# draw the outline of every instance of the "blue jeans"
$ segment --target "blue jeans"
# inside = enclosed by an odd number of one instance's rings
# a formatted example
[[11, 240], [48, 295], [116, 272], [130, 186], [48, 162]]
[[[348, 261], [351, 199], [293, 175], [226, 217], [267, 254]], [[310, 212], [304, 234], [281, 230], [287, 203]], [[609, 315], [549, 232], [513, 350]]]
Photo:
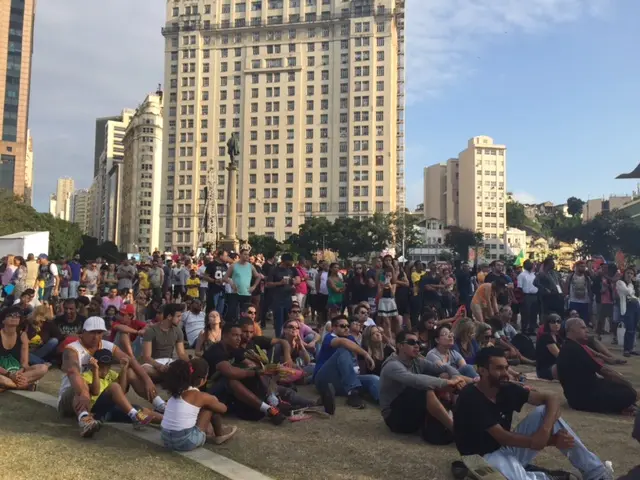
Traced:
[[573, 302], [569, 302], [569, 310], [576, 310], [579, 316], [587, 325], [591, 323], [591, 320], [589, 314], [589, 303]]
[[224, 290], [212, 295], [207, 291], [207, 313], [213, 310], [217, 311], [220, 314], [221, 318], [224, 318], [225, 302], [225, 294]]
[[42, 364], [46, 363], [46, 359], [53, 353], [54, 353], [60, 341], [56, 338], [50, 338], [47, 342], [43, 344], [38, 348], [29, 354], [29, 365], [35, 365]]
[[161, 436], [164, 446], [170, 450], [179, 451], [190, 451], [195, 449], [204, 445], [206, 438], [205, 433], [196, 426], [190, 428], [178, 431], [175, 431], [162, 429]]
[[634, 347], [636, 333], [639, 319], [640, 319], [640, 307], [637, 301], [627, 301], [626, 306], [626, 311], [622, 318], [622, 320], [625, 326], [624, 344], [623, 351], [628, 352], [633, 351]]
[[474, 378], [478, 377], [478, 374], [473, 365], [467, 364], [466, 365], [458, 369], [459, 373], [464, 376], [470, 378]]
[[347, 395], [353, 390], [364, 387], [374, 399], [375, 401], [379, 401], [379, 377], [375, 375], [358, 375], [354, 369], [354, 355], [348, 350], [344, 348], [338, 348], [334, 354], [329, 358], [315, 375], [314, 382], [317, 388], [321, 390], [329, 384], [333, 385], [337, 395]]
[[[549, 476], [540, 472], [527, 472], [524, 467], [532, 463], [539, 452], [531, 449], [511, 447], [503, 447], [498, 450], [484, 456], [485, 460], [510, 480], [548, 480]], [[604, 465], [597, 456], [588, 450], [575, 433], [563, 419], [558, 419], [553, 428], [554, 434], [563, 429], [575, 438], [574, 447], [569, 450], [561, 451], [569, 460], [581, 473], [584, 480], [594, 480], [605, 478], [606, 470]], [[546, 410], [544, 406], [539, 406], [520, 422], [513, 432], [522, 435], [531, 436], [538, 431], [543, 422]]]
[[278, 305], [272, 305], [271, 309], [273, 313], [274, 323], [274, 330], [276, 339], [282, 336], [283, 327], [285, 319], [287, 319], [289, 314], [290, 306]]

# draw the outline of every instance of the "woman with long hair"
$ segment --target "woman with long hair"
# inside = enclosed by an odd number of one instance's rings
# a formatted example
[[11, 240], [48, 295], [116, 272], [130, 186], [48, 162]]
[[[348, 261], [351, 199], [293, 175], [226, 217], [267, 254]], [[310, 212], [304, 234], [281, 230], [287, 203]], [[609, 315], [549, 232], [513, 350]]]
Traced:
[[53, 325], [54, 316], [52, 306], [43, 304], [36, 307], [32, 313], [27, 317], [25, 331], [29, 339], [29, 362], [31, 365], [44, 364], [53, 356], [59, 343], [59, 339], [50, 335], [51, 331], [57, 329]]
[[536, 342], [536, 371], [538, 378], [549, 380], [558, 380], [556, 363], [563, 341], [561, 334], [562, 320], [559, 315], [553, 313], [546, 316], [544, 324], [544, 332]]
[[206, 384], [210, 365], [204, 360], [197, 357], [189, 361], [179, 359], [171, 363], [165, 376], [164, 386], [171, 396], [167, 402], [161, 425], [161, 437], [166, 448], [176, 451], [190, 451], [202, 446], [208, 439], [216, 444], [222, 444], [233, 436], [237, 432], [237, 427], [223, 426], [220, 415], [227, 412], [227, 407], [214, 396], [198, 390]]
[[103, 292], [107, 292], [113, 288], [117, 289], [118, 283], [117, 275], [116, 270], [116, 265], [112, 263], [113, 264], [109, 264], [107, 269], [102, 271], [100, 276], [101, 280], [100, 282], [103, 288]]
[[347, 286], [347, 290], [349, 301], [350, 310], [352, 310], [362, 301], [368, 302], [368, 289], [364, 266], [361, 264], [356, 264], [353, 271], [353, 274], [349, 280]]
[[217, 343], [221, 340], [222, 324], [222, 320], [220, 315], [217, 311], [213, 310], [208, 314], [204, 329], [199, 335], [195, 347], [195, 355], [200, 358], [208, 348], [215, 343]]
[[453, 349], [454, 343], [454, 334], [447, 325], [443, 325], [437, 328], [434, 336], [436, 345], [433, 349], [429, 351], [426, 358], [439, 366], [448, 365], [458, 370], [462, 376], [475, 379], [478, 375], [474, 367], [467, 364], [461, 354]]
[[15, 299], [19, 299], [22, 293], [28, 288], [26, 280], [27, 278], [27, 269], [25, 259], [21, 256], [16, 256], [14, 259], [14, 265], [17, 267], [13, 275], [12, 282], [14, 286], [13, 297]]
[[380, 376], [382, 366], [383, 362], [396, 350], [389, 343], [385, 342], [382, 329], [377, 326], [369, 326], [365, 328], [362, 338], [362, 348], [370, 354], [374, 361], [375, 365], [374, 369], [369, 369], [365, 362], [362, 362], [360, 366], [361, 370], [364, 374], [371, 374]]
[[476, 324], [469, 318], [461, 318], [455, 325], [453, 330], [455, 339], [454, 350], [461, 354], [466, 363], [470, 365], [475, 365], [475, 358], [480, 348], [480, 346], [474, 337], [475, 337]]
[[297, 320], [288, 320], [285, 324], [283, 330], [283, 337], [289, 344], [291, 348], [291, 358], [296, 364], [296, 366], [303, 370], [306, 375], [312, 375], [315, 368], [315, 363], [313, 363], [310, 355], [306, 348], [305, 348], [303, 340], [300, 334], [300, 326]]
[[345, 283], [339, 273], [339, 267], [338, 263], [331, 263], [329, 267], [329, 273], [327, 281], [328, 292], [329, 292], [327, 303], [330, 318], [341, 313], [340, 311], [342, 307], [345, 288]]
[[[619, 300], [620, 315], [625, 328], [623, 351], [623, 356], [627, 357], [640, 355], [634, 348], [637, 327], [640, 319], [640, 303], [635, 290], [635, 283], [636, 273], [634, 268], [629, 267], [624, 270], [623, 277], [616, 282], [616, 290], [618, 294]], [[612, 334], [616, 335], [615, 330]]]
[[385, 265], [383, 268], [383, 279], [378, 282], [378, 300], [377, 322], [382, 328], [388, 338], [394, 338], [400, 327], [400, 323], [398, 320], [398, 309], [395, 301], [396, 283], [396, 275], [392, 265]]
[[476, 323], [475, 330], [475, 341], [479, 344], [480, 348], [493, 347], [494, 345], [494, 338], [492, 328], [489, 324], [485, 323]]
[[394, 267], [396, 274], [396, 282], [395, 300], [398, 312], [400, 326], [404, 325], [410, 332], [411, 329], [410, 304], [410, 282], [409, 277], [406, 272], [398, 262], [397, 260], [394, 260]]

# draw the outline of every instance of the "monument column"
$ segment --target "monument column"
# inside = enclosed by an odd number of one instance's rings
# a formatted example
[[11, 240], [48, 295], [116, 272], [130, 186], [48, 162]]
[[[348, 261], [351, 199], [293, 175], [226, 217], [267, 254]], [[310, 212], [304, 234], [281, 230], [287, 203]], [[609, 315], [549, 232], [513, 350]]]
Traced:
[[232, 135], [227, 144], [230, 161], [227, 167], [228, 175], [228, 186], [226, 208], [227, 208], [225, 238], [221, 240], [220, 247], [226, 251], [238, 251], [239, 247], [239, 241], [237, 237], [237, 180], [238, 164], [237, 157], [239, 154], [239, 142], [235, 134]]

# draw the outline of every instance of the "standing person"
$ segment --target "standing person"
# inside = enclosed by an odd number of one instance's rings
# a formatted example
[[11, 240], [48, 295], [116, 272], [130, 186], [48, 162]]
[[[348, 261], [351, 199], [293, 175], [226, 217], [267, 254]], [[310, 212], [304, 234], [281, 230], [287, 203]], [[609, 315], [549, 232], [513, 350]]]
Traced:
[[327, 282], [328, 282], [329, 272], [329, 266], [327, 262], [323, 260], [321, 260], [318, 265], [318, 273], [316, 277], [317, 304], [318, 322], [318, 326], [323, 327], [327, 321], [327, 308], [329, 293]]
[[183, 299], [186, 292], [185, 288], [188, 277], [188, 274], [181, 261], [178, 261], [175, 266], [172, 270], [171, 275], [172, 293], [174, 301], [178, 301], [178, 298]]
[[523, 305], [521, 311], [521, 329], [524, 334], [529, 336], [534, 335], [537, 328], [538, 304], [538, 289], [534, 284], [536, 276], [533, 272], [533, 264], [530, 260], [526, 260], [523, 264], [524, 270], [517, 276], [517, 284], [524, 294]]
[[513, 279], [505, 273], [505, 263], [501, 260], [496, 260], [491, 265], [491, 271], [484, 277], [484, 283], [491, 283], [498, 279], [503, 279], [507, 287], [505, 290], [498, 295], [497, 300], [499, 306], [511, 305], [513, 296]]
[[197, 277], [200, 278], [199, 297], [200, 301], [204, 304], [206, 304], [208, 286], [209, 284], [207, 281], [202, 279], [202, 275], [206, 274], [206, 265], [212, 261], [213, 257], [209, 254], [207, 254], [202, 264], [198, 267], [197, 272]]
[[[38, 258], [40, 265], [37, 280], [44, 282], [44, 288], [42, 298], [43, 301], [47, 301], [51, 299], [51, 297], [57, 297], [59, 294], [59, 283], [60, 281], [57, 266], [49, 261], [47, 254], [40, 254]], [[37, 283], [34, 288], [34, 290], [38, 288]]]
[[296, 267], [300, 281], [295, 288], [295, 296], [300, 308], [304, 311], [307, 304], [306, 301], [308, 293], [308, 286], [307, 282], [309, 277], [307, 268], [306, 267], [306, 260], [304, 256], [299, 256], [298, 263]]
[[[268, 312], [271, 311], [271, 306], [272, 290], [266, 286], [266, 280], [263, 280], [264, 294], [262, 298], [260, 309], [261, 314], [260, 323], [262, 328], [266, 328], [266, 321]], [[268, 278], [271, 271], [275, 265], [275, 252], [269, 252], [265, 254], [265, 260], [262, 266], [262, 274], [264, 279]]]
[[[509, 382], [508, 363], [503, 350], [493, 347], [481, 350], [476, 358], [480, 377], [478, 382], [467, 386], [460, 392], [454, 413], [454, 432], [457, 449], [462, 456], [481, 455], [487, 463], [501, 472], [509, 480], [545, 480], [549, 478], [544, 472], [529, 472], [524, 468], [532, 463], [539, 451], [548, 446], [556, 446], [582, 474], [582, 478], [589, 480], [612, 480], [612, 476], [597, 456], [589, 451], [571, 428], [560, 416], [560, 401], [550, 394], [527, 390], [518, 384]], [[521, 410], [525, 403], [537, 407], [522, 420], [515, 429], [511, 431], [513, 412]]]
[[238, 261], [230, 265], [224, 277], [223, 282], [227, 284], [231, 284], [233, 291], [229, 296], [229, 303], [226, 315], [226, 321], [236, 321], [239, 317], [239, 312], [245, 309], [246, 305], [251, 304], [251, 295], [261, 281], [261, 277], [253, 266], [249, 261], [250, 254], [248, 249], [241, 249], [239, 256]]
[[60, 295], [61, 299], [72, 298], [69, 295], [69, 290], [71, 278], [72, 273], [67, 260], [63, 259], [61, 264], [59, 268], [60, 282]]
[[14, 285], [14, 290], [12, 293], [13, 299], [20, 299], [22, 294], [28, 287], [27, 281], [28, 273], [24, 258], [20, 256], [16, 256], [13, 263], [17, 266], [13, 276], [12, 282]]
[[592, 298], [592, 281], [586, 273], [586, 265], [584, 261], [580, 260], [575, 263], [573, 272], [569, 274], [564, 286], [563, 292], [569, 299], [569, 310], [575, 310], [589, 327], [591, 320], [589, 313], [589, 308]]
[[616, 277], [618, 273], [618, 268], [614, 263], [608, 264], [603, 263], [600, 267], [599, 273], [594, 282], [593, 287], [597, 310], [596, 331], [599, 340], [601, 340], [607, 318], [609, 321], [610, 329], [613, 339], [617, 344], [617, 325], [614, 321], [614, 300], [616, 293]]
[[458, 305], [464, 305], [467, 312], [470, 312], [470, 305], [474, 292], [474, 286], [472, 281], [470, 267], [467, 262], [462, 262], [459, 269], [456, 272], [455, 277], [459, 298]]
[[214, 396], [200, 391], [207, 381], [209, 370], [208, 362], [197, 358], [189, 361], [178, 360], [169, 366], [166, 385], [171, 396], [168, 401], [161, 425], [162, 429], [161, 437], [166, 448], [177, 451], [190, 451], [202, 446], [208, 439], [218, 445], [230, 439], [237, 432], [237, 427], [223, 426], [220, 418], [221, 414], [226, 413], [227, 407]]
[[114, 306], [118, 311], [123, 306], [124, 302], [123, 298], [119, 294], [118, 290], [115, 286], [109, 289], [107, 296], [102, 297], [101, 313], [104, 315], [109, 306]]
[[118, 281], [117, 287], [120, 292], [124, 290], [128, 291], [133, 289], [133, 283], [137, 275], [137, 269], [130, 263], [129, 259], [125, 258], [120, 266], [119, 265], [116, 271], [116, 274]]
[[164, 272], [158, 261], [154, 259], [152, 266], [149, 270], [148, 275], [150, 285], [152, 293], [152, 298], [157, 299], [162, 297], [162, 290], [164, 282]]
[[392, 267], [386, 265], [383, 267], [382, 278], [378, 283], [378, 298], [377, 323], [382, 329], [387, 339], [393, 346], [395, 336], [398, 332], [400, 328], [398, 320], [398, 309], [395, 301], [396, 285], [395, 272]]
[[419, 287], [422, 294], [422, 307], [419, 311], [423, 311], [426, 309], [434, 308], [440, 313], [442, 309], [441, 292], [444, 287], [441, 282], [441, 278], [437, 271], [437, 263], [432, 261], [428, 265], [429, 271], [423, 275], [420, 281]]
[[365, 276], [364, 266], [361, 264], [356, 264], [354, 268], [354, 273], [349, 279], [347, 283], [348, 304], [349, 304], [352, 310], [361, 302], [368, 302], [368, 293], [367, 282]]
[[204, 274], [201, 274], [201, 279], [208, 281], [207, 302], [207, 307], [206, 309], [207, 315], [210, 311], [215, 310], [222, 316], [224, 315], [225, 305], [225, 292], [223, 280], [227, 271], [227, 266], [225, 262], [225, 251], [217, 251], [213, 260], [206, 265]]
[[171, 258], [167, 258], [162, 268], [164, 273], [163, 280], [164, 278], [163, 288], [162, 292], [163, 298], [166, 298], [168, 292], [170, 297], [172, 293], [171, 291], [172, 283], [172, 268], [173, 262]]
[[86, 295], [94, 296], [97, 295], [100, 272], [97, 268], [97, 262], [91, 262], [88, 267], [84, 270], [81, 281], [86, 288]]
[[78, 286], [79, 286], [82, 274], [82, 266], [80, 262], [80, 257], [77, 253], [71, 262], [69, 262], [69, 266], [71, 273], [69, 284], [69, 298], [77, 298], [78, 294]]
[[542, 269], [535, 279], [534, 284], [539, 290], [542, 309], [542, 314], [547, 315], [553, 313], [563, 316], [564, 311], [564, 296], [560, 281], [558, 274], [555, 270], [555, 262], [552, 256], [548, 256], [544, 261], [542, 265]]
[[2, 286], [5, 287], [11, 284], [12, 279], [15, 271], [17, 267], [15, 265], [14, 259], [14, 255], [7, 255], [4, 266], [4, 271], [2, 275]]
[[271, 306], [274, 316], [274, 326], [275, 336], [279, 338], [282, 334], [282, 330], [285, 318], [288, 318], [292, 303], [292, 296], [295, 290], [295, 286], [300, 282], [300, 278], [296, 269], [292, 267], [293, 263], [293, 257], [288, 253], [284, 253], [281, 257], [281, 261], [279, 265], [272, 268], [264, 286], [271, 289]]
[[186, 294], [193, 299], [197, 299], [199, 300], [201, 280], [197, 276], [197, 271], [194, 269], [189, 269], [189, 277], [186, 284]]
[[345, 283], [339, 272], [339, 265], [336, 263], [331, 263], [329, 267], [329, 273], [327, 283], [328, 290], [327, 309], [328, 307], [330, 317], [340, 314], [343, 302], [343, 298], [345, 289]]
[[38, 289], [36, 283], [38, 275], [39, 269], [39, 264], [35, 259], [33, 253], [28, 254], [26, 263], [27, 271], [26, 283], [28, 288], [33, 288], [37, 293]]
[[398, 316], [399, 328], [402, 328], [403, 324], [407, 330], [411, 331], [410, 303], [410, 281], [407, 274], [402, 266], [396, 260], [394, 263], [394, 269], [396, 273], [396, 278], [395, 282], [396, 286], [395, 296], [395, 300], [398, 312]]
[[420, 315], [422, 311], [422, 293], [420, 284], [421, 280], [425, 273], [424, 268], [424, 264], [420, 261], [415, 261], [411, 270], [410, 278], [411, 282], [412, 292], [410, 303], [411, 315], [411, 322], [413, 326], [418, 324]]
[[96, 268], [99, 273], [99, 283], [101, 292], [108, 292], [112, 288], [118, 288], [118, 282], [116, 270], [116, 265], [112, 264], [108, 265], [105, 270], [100, 270], [96, 261]]
[[625, 357], [636, 356], [640, 354], [634, 350], [637, 329], [640, 318], [640, 303], [635, 291], [635, 287], [634, 283], [636, 274], [634, 269], [630, 267], [625, 269], [623, 277], [616, 282], [616, 290], [618, 295], [620, 308], [620, 314], [625, 327], [624, 344], [623, 348]]

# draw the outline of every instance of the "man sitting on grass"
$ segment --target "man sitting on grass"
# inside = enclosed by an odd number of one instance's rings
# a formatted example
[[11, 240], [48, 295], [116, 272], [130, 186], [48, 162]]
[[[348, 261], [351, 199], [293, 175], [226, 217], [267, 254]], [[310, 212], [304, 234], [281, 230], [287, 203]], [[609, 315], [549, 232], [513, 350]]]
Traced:
[[[174, 360], [174, 349], [177, 357], [185, 361], [190, 360], [184, 349], [184, 335], [180, 326], [183, 308], [182, 304], [168, 304], [164, 306], [162, 314], [162, 320], [158, 323], [148, 326], [143, 338], [143, 367], [149, 376], [154, 382], [158, 383], [162, 381], [164, 375], [168, 369], [168, 365]], [[161, 406], [154, 405], [162, 414]]]
[[142, 340], [146, 332], [147, 324], [134, 318], [135, 314], [135, 306], [131, 304], [125, 304], [120, 308], [117, 320], [112, 323], [110, 340], [112, 341], [120, 348], [131, 357], [138, 357], [142, 349]]
[[[101, 339], [107, 331], [103, 318], [97, 317], [91, 317], [84, 322], [82, 333], [76, 341], [66, 346], [63, 355], [61, 368], [63, 374], [58, 400], [58, 411], [63, 417], [77, 416], [82, 437], [89, 437], [99, 430], [101, 425], [90, 413], [91, 407], [91, 397], [88, 385], [81, 375], [90, 369], [90, 360], [97, 351], [103, 349], [109, 350], [118, 362], [128, 356], [112, 343]], [[152, 402], [155, 407], [164, 406], [164, 401], [158, 396], [154, 385], [145, 371], [134, 358], [130, 358], [130, 367], [127, 371], [128, 382], [134, 389], [138, 395]]]
[[449, 411], [451, 404], [451, 392], [462, 388], [470, 379], [460, 375], [456, 369], [447, 364], [439, 366], [420, 356], [420, 342], [416, 334], [402, 331], [396, 335], [397, 353], [390, 356], [383, 364], [380, 377], [380, 400], [381, 412], [385, 422], [392, 432], [409, 434], [420, 431], [424, 440], [430, 443], [439, 445], [451, 443], [453, 439], [453, 423]]
[[133, 423], [134, 428], [138, 429], [152, 421], [158, 423], [162, 420], [162, 416], [147, 409], [143, 409], [130, 403], [126, 396], [128, 388], [128, 373], [130, 360], [127, 356], [120, 360], [121, 368], [120, 375], [110, 368], [113, 361], [113, 354], [111, 350], [102, 349], [97, 351], [89, 360], [90, 370], [82, 374], [83, 379], [87, 382], [91, 396], [91, 413], [97, 421], [102, 421], [124, 423]]
[[628, 380], [594, 356], [591, 350], [586, 346], [588, 339], [587, 327], [581, 318], [571, 318], [566, 321], [566, 339], [557, 358], [557, 370], [559, 379], [569, 404], [573, 409], [591, 412], [602, 413], [634, 414], [637, 409], [635, 405], [640, 396]]
[[[581, 473], [584, 480], [607, 480], [613, 478], [599, 458], [589, 451], [560, 415], [560, 401], [553, 395], [528, 390], [516, 383], [509, 382], [508, 365], [504, 350], [496, 347], [488, 347], [481, 350], [475, 358], [481, 381], [467, 386], [460, 392], [454, 413], [454, 432], [457, 448], [462, 456], [478, 455], [502, 473], [508, 480], [555, 480], [572, 478], [565, 472], [546, 472], [524, 470], [530, 465], [541, 450], [548, 446], [556, 446]], [[521, 410], [526, 403], [537, 407], [519, 423], [515, 430], [511, 432], [513, 412]]]

